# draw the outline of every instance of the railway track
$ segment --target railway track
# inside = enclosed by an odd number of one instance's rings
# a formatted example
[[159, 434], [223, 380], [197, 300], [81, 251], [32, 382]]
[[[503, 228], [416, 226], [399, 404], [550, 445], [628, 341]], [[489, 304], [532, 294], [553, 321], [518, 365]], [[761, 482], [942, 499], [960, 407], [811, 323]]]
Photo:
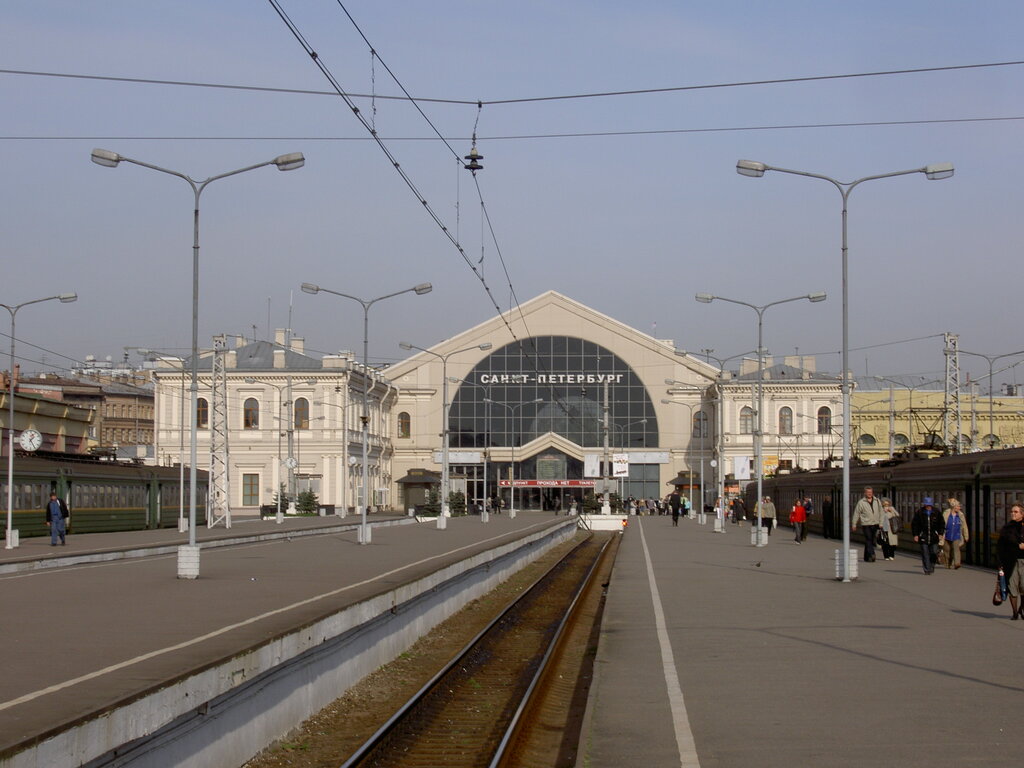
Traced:
[[408, 768], [444, 765], [448, 767], [517, 765], [525, 754], [543, 754], [552, 766], [570, 743], [575, 744], [571, 711], [581, 712], [589, 675], [580, 671], [590, 657], [602, 596], [619, 536], [590, 536], [574, 548], [498, 616], [343, 764], [342, 768], [401, 766]]

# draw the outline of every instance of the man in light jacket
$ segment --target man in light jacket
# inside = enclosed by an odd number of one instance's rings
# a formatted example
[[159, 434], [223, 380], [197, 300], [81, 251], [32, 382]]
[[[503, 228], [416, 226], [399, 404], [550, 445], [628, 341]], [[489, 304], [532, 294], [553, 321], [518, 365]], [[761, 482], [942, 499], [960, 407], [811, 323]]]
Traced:
[[865, 541], [864, 562], [875, 562], [875, 542], [878, 530], [883, 518], [882, 503], [874, 496], [872, 487], [865, 487], [863, 497], [857, 503], [852, 516], [852, 530], [856, 531], [858, 523], [861, 527]]

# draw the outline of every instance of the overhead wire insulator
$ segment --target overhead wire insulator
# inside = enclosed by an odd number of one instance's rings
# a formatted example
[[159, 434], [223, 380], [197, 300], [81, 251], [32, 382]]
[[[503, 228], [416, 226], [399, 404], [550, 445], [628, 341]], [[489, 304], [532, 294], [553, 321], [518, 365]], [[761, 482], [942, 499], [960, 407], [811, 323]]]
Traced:
[[475, 144], [471, 149], [469, 154], [464, 159], [469, 162], [464, 163], [464, 168], [474, 173], [484, 167], [478, 162], [484, 158], [477, 150]]

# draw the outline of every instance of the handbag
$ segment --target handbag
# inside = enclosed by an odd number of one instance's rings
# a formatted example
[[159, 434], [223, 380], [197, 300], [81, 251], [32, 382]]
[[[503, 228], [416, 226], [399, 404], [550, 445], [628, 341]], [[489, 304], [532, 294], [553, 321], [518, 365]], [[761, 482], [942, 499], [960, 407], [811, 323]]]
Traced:
[[1004, 582], [1005, 578], [1001, 567], [997, 573], [995, 587], [992, 599], [992, 603], [994, 606], [998, 606], [1002, 604], [1004, 597]]

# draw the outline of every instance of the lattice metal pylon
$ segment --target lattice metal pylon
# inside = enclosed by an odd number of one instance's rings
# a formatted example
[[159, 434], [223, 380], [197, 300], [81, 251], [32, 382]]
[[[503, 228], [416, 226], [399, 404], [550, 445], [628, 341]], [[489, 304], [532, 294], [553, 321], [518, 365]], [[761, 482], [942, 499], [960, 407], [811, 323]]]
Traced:
[[[951, 333], [945, 333], [945, 396], [943, 420], [943, 438], [946, 446], [952, 447], [955, 453], [963, 453], [960, 399], [960, 383], [958, 335]], [[955, 435], [950, 434], [955, 428]]]
[[225, 335], [214, 336], [214, 352], [211, 378], [210, 445], [209, 506], [207, 513], [207, 524], [210, 529], [223, 521], [225, 528], [231, 528], [231, 516], [229, 502], [229, 470], [227, 387], [225, 358], [227, 350], [227, 340]]

